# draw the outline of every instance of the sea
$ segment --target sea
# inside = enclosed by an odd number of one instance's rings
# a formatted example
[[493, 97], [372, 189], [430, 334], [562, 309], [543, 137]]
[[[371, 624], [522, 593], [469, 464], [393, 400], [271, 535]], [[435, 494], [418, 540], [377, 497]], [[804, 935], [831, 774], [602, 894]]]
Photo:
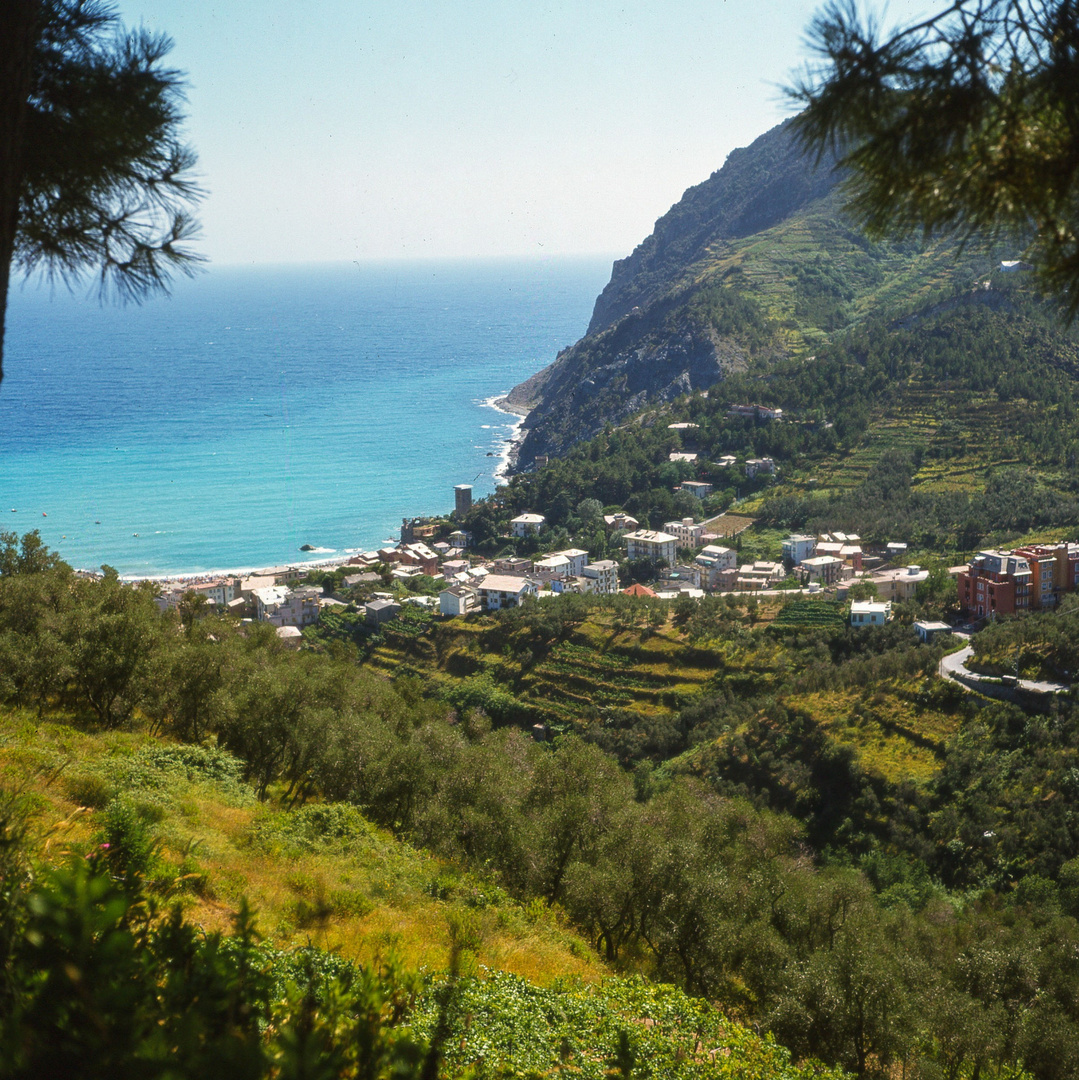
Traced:
[[584, 333], [595, 297], [610, 276], [609, 258], [549, 258], [528, 260], [393, 262], [281, 267], [216, 268], [176, 283], [171, 296], [124, 307], [101, 302], [95, 294], [31, 283], [14, 284], [10, 293], [0, 403], [0, 531], [21, 533], [37, 528], [46, 544], [79, 569], [112, 566], [126, 577], [192, 575], [336, 558], [396, 538], [403, 518], [451, 511], [456, 484], [472, 484], [475, 499], [491, 493], [505, 477], [507, 453], [521, 421], [493, 404], [514, 385], [536, 372]]

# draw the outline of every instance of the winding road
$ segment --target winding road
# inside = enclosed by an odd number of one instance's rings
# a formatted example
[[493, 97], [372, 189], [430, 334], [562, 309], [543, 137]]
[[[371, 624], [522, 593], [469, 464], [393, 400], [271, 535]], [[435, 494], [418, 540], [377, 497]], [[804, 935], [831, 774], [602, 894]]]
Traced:
[[[1003, 686], [1000, 682], [988, 676], [983, 676], [966, 668], [966, 664], [973, 654], [973, 646], [969, 645], [964, 648], [941, 659], [938, 672], [944, 679], [954, 682], [969, 691], [979, 688], [970, 684], [984, 683], [986, 691], [991, 687], [995, 688]], [[1068, 692], [1070, 685], [1044, 681], [1020, 679], [1016, 684], [1017, 688], [1031, 693], [1052, 694]]]

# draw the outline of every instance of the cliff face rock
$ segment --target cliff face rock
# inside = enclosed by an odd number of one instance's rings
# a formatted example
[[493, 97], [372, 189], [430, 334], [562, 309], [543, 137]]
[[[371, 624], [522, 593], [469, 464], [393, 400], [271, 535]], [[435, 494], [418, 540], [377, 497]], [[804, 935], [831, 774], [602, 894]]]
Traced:
[[[680, 201], [656, 223], [653, 233], [627, 258], [615, 263], [611, 280], [597, 300], [587, 335], [546, 368], [512, 390], [506, 401], [515, 408], [530, 410], [517, 466], [528, 467], [538, 454], [558, 455], [579, 439], [587, 438], [650, 403], [670, 400], [682, 394], [711, 387], [729, 372], [743, 368], [749, 358], [743, 337], [730, 331], [730, 319], [716, 319], [714, 297], [711, 308], [696, 302], [703, 283], [696, 271], [720, 243], [760, 232], [831, 191], [838, 180], [829, 162], [818, 168], [797, 146], [786, 123], [767, 133], [747, 148], [732, 152], [725, 165], [705, 182], [688, 190]], [[740, 325], [755, 318], [753, 312], [738, 311]]]
[[589, 336], [560, 354], [556, 362], [510, 392], [508, 404], [530, 410], [517, 463], [530, 464], [537, 454], [559, 455], [578, 440], [601, 431], [606, 424], [618, 422], [650, 403], [669, 401], [684, 394], [713, 386], [729, 371], [743, 369], [748, 356], [737, 343], [715, 332], [714, 328], [691, 319], [680, 320], [673, 327], [658, 303], [659, 310], [635, 311], [608, 330]]
[[643, 307], [659, 297], [686, 268], [700, 259], [717, 240], [747, 237], [771, 227], [804, 206], [829, 193], [838, 181], [831, 158], [817, 166], [814, 157], [806, 155], [791, 135], [789, 121], [760, 136], [752, 145], [732, 151], [722, 168], [700, 184], [687, 190], [679, 202], [657, 221], [652, 234], [626, 258], [615, 262], [611, 280], [597, 299], [587, 333], [592, 334], [612, 325], [636, 306]]

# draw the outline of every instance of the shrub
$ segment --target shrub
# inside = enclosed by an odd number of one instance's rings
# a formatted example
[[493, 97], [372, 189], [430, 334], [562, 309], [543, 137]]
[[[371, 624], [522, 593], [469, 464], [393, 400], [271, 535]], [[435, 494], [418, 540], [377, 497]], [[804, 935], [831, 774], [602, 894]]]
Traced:
[[130, 885], [149, 875], [157, 861], [157, 843], [152, 835], [149, 825], [133, 803], [126, 799], [118, 798], [109, 803], [104, 809], [102, 819], [102, 829], [95, 837], [95, 841], [114, 875]]

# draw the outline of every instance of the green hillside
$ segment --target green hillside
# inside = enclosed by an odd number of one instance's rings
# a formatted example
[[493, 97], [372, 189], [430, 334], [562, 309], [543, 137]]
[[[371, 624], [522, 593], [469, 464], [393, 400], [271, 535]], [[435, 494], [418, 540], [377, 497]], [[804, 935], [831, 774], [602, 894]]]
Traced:
[[345, 804], [309, 803], [289, 809], [288, 799], [261, 800], [243, 777], [243, 762], [226, 752], [154, 738], [144, 728], [100, 733], [74, 717], [0, 710], [0, 771], [6, 787], [22, 793], [37, 851], [50, 862], [63, 863], [69, 852], [86, 853], [112, 819], [128, 809], [151, 830], [156, 849], [148, 884], [151, 891], [180, 905], [188, 918], [207, 930], [227, 931], [244, 900], [257, 912], [260, 929], [281, 949], [311, 942], [365, 964], [393, 952], [410, 968], [443, 969], [460, 928], [467, 925], [473, 964], [517, 974], [543, 985], [561, 977], [594, 982], [606, 973], [587, 945], [544, 907], [517, 904], [491, 879], [475, 875], [404, 843]]
[[[946, 645], [921, 646], [909, 626], [923, 601], [901, 605], [888, 628], [856, 632], [829, 601], [709, 597], [699, 603], [569, 597], [441, 626], [422, 616], [357, 648], [330, 633], [309, 633], [303, 649], [286, 649], [271, 630], [193, 611], [158, 613], [148, 589], [77, 576], [32, 535], [0, 546], [0, 751], [4, 781], [31, 820], [28, 864], [9, 797], [0, 801], [1, 1039], [35, 1066], [11, 1075], [49, 1075], [48, 1054], [132, 1053], [146, 1032], [145, 1054], [203, 1053], [223, 1039], [239, 1053], [291, 1060], [305, 1029], [325, 1052], [364, 1016], [389, 1062], [433, 1044], [443, 1061], [548, 1062], [548, 1070], [591, 1071], [638, 1056], [706, 1072], [729, 1049], [732, 1075], [814, 1070], [813, 1059], [866, 1075], [931, 1073], [951, 1060], [1046, 1079], [1079, 1075], [1079, 826], [1073, 813], [1079, 713], [1070, 697], [1039, 713], [966, 695], [934, 674]], [[549, 1009], [549, 1031], [514, 1037], [514, 1018]], [[490, 1018], [477, 1028], [478, 1005], [453, 1013], [455, 987], [486, 1000]], [[404, 976], [414, 970], [451, 972], [422, 987]], [[784, 1051], [745, 1035], [736, 1023], [773, 1035]], [[267, 942], [257, 946], [245, 897]]]
[[939, 305], [968, 299], [974, 290], [1006, 284], [998, 266], [1015, 252], [974, 241], [961, 250], [952, 242], [871, 243], [845, 221], [835, 176], [805, 160], [782, 125], [739, 153], [710, 180], [687, 193], [632, 256], [616, 264], [612, 280], [599, 299], [589, 333], [551, 365], [512, 392], [509, 400], [531, 409], [519, 463], [528, 468], [537, 454], [563, 455], [578, 441], [594, 436], [609, 423], [621, 423], [643, 407], [669, 402], [688, 392], [738, 393], [738, 374], [788, 361], [802, 362], [853, 329], [883, 320], [888, 324]]
[[[841, 1072], [792, 1065], [789, 1052], [672, 987], [612, 977], [558, 911], [540, 903], [519, 904], [487, 876], [470, 873], [412, 848], [371, 824], [351, 805], [313, 803], [292, 810], [276, 799], [263, 803], [241, 777], [243, 763], [223, 752], [155, 738], [141, 729], [96, 733], [72, 718], [0, 709], [0, 773], [27, 828], [36, 867], [21, 879], [30, 910], [20, 916], [18, 898], [5, 891], [0, 927], [8, 978], [0, 1022], [7, 1050], [0, 1076], [45, 1075], [79, 1058], [92, 1070], [107, 1046], [120, 1070], [167, 1054], [174, 1068], [206, 1070], [215, 1051], [247, 1075], [306, 1076], [295, 1040], [304, 1029], [297, 992], [313, 995], [319, 1013], [306, 1021], [315, 1032], [319, 1066], [338, 1076], [384, 1075], [352, 1068], [345, 1018], [357, 980], [367, 979], [365, 992], [398, 1004], [380, 1020], [387, 1075], [407, 1076], [409, 1055], [437, 1051], [439, 1075], [466, 1075], [477, 1067], [495, 1074], [608, 1076], [611, 1067], [655, 1077], [840, 1077]], [[258, 970], [261, 984], [247, 987], [248, 1007], [273, 1019], [263, 1033], [191, 1031], [191, 1018], [202, 1011], [197, 998], [190, 1003], [186, 1037], [170, 1049], [139, 1030], [148, 1013], [159, 1029], [184, 1023], [176, 996], [127, 1005], [121, 980], [157, 979], [148, 959], [125, 974], [117, 952], [124, 933], [144, 952], [174, 965], [176, 923], [155, 921], [134, 905], [112, 931], [73, 944], [54, 921], [56, 901], [65, 903], [64, 919], [113, 920], [126, 904], [162, 905], [208, 941]], [[59, 980], [44, 999], [32, 981], [20, 986], [19, 967], [28, 957], [5, 935], [13, 917], [42, 954], [33, 970]], [[74, 965], [96, 974], [91, 1031], [80, 1030], [78, 983], [62, 984]], [[244, 943], [232, 930], [249, 906], [264, 943]], [[77, 899], [79, 866], [97, 860], [113, 873], [84, 881], [84, 899]], [[10, 1026], [21, 1015], [35, 1017], [32, 1038]], [[115, 884], [125, 872], [137, 875], [126, 896]], [[0, 804], [3, 827], [12, 827], [12, 802]], [[5, 845], [2, 867], [12, 868], [12, 850]], [[187, 965], [204, 964], [201, 954], [191, 954]], [[229, 978], [218, 959], [213, 976]], [[209, 993], [210, 970], [200, 975]], [[444, 972], [453, 956], [453, 980]]]

